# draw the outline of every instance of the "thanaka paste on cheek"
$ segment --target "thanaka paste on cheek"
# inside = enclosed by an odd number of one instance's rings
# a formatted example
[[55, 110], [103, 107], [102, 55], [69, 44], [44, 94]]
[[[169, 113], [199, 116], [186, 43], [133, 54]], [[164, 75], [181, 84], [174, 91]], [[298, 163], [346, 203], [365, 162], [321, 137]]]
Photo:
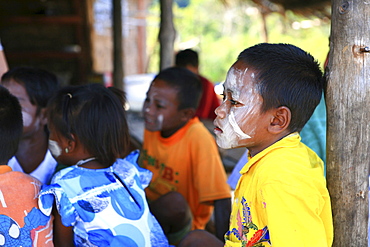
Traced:
[[26, 112], [22, 111], [23, 125], [25, 127], [26, 127], [30, 126], [32, 122], [32, 118], [30, 114]]
[[[222, 148], [230, 148], [239, 147], [243, 141], [252, 138], [255, 132], [256, 126], [253, 120], [255, 117], [261, 103], [261, 99], [258, 94], [255, 87], [246, 88], [244, 85], [244, 81], [247, 77], [248, 68], [243, 69], [239, 69], [232, 67], [229, 72], [224, 86], [226, 92], [229, 92], [232, 100], [238, 102], [238, 106], [231, 106], [227, 118], [223, 119], [221, 125], [222, 133], [217, 136], [217, 144]], [[249, 81], [253, 81], [255, 76], [252, 72]], [[247, 91], [241, 90], [242, 88]]]
[[158, 126], [158, 130], [162, 130], [163, 124], [163, 120], [164, 118], [162, 114], [160, 114], [160, 116], [159, 114], [157, 118]]
[[248, 135], [243, 132], [240, 128], [235, 119], [234, 113], [232, 110], [231, 112], [228, 119], [229, 119], [229, 122], [236, 134], [242, 139], [247, 139], [252, 137]]
[[61, 155], [62, 151], [62, 150], [56, 141], [52, 140], [49, 139], [49, 149], [53, 156], [55, 157], [59, 157]]
[[218, 146], [222, 148], [227, 149], [237, 147], [238, 141], [239, 138], [233, 130], [233, 128], [229, 122], [229, 120], [227, 123], [222, 126], [222, 134], [216, 136], [216, 141]]

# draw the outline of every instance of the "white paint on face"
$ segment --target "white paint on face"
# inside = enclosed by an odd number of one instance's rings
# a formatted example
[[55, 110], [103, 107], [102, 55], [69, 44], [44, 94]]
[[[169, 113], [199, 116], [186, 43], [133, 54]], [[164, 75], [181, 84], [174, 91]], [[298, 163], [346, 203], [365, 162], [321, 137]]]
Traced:
[[258, 125], [257, 121], [260, 108], [263, 101], [256, 88], [255, 84], [255, 74], [252, 69], [249, 69], [244, 66], [232, 66], [229, 71], [224, 86], [225, 99], [220, 108], [222, 110], [216, 110], [217, 117], [215, 122], [222, 131], [216, 131], [216, 136], [217, 144], [222, 148], [226, 149], [244, 146], [246, 142], [253, 142], [253, 138]]
[[243, 139], [251, 138], [251, 137], [243, 132], [240, 128], [238, 124], [235, 119], [234, 112], [235, 111], [231, 111], [228, 119], [230, 124], [233, 128], [233, 129], [238, 136]]
[[159, 114], [161, 115], [158, 115], [157, 119], [158, 129], [160, 132], [162, 130], [164, 117], [163, 114]]
[[233, 129], [233, 127], [230, 123], [230, 121], [229, 121], [224, 125], [222, 125], [222, 134], [218, 135], [216, 135], [216, 142], [218, 146], [224, 149], [227, 149], [237, 147], [238, 139], [238, 137]]
[[49, 139], [49, 149], [53, 156], [55, 157], [59, 157], [61, 155], [62, 151], [61, 147], [59, 145], [56, 141], [52, 140]]
[[250, 135], [247, 134], [242, 131], [235, 117], [235, 112], [236, 111], [232, 110], [231, 111], [227, 118], [224, 119], [222, 126], [220, 126], [222, 130], [222, 134], [221, 135], [217, 135], [216, 141], [218, 146], [224, 149], [227, 149], [239, 147], [242, 140], [250, 139], [253, 132], [250, 133]]
[[28, 112], [22, 111], [23, 125], [25, 127], [29, 127], [32, 123], [33, 119], [31, 115]]

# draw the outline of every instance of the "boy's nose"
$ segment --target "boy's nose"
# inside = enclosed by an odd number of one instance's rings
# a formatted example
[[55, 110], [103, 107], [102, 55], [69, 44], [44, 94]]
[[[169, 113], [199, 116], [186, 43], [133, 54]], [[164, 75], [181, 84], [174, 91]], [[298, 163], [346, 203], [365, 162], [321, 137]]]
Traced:
[[146, 102], [143, 104], [142, 112], [145, 114], [146, 113], [150, 113], [151, 111], [151, 104]]
[[224, 103], [221, 103], [220, 106], [219, 106], [215, 109], [215, 113], [219, 118], [223, 119], [226, 115]]

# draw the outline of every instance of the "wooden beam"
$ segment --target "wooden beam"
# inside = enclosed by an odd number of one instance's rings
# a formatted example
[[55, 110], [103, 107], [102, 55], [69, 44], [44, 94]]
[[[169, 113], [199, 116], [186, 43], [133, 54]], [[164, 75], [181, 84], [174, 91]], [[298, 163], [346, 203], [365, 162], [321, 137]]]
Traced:
[[113, 85], [118, 88], [123, 90], [124, 88], [123, 81], [124, 75], [123, 62], [124, 50], [123, 52], [122, 25], [122, 7], [121, 0], [113, 0], [113, 8], [112, 12], [113, 20]]
[[367, 33], [370, 29], [370, 10], [366, 1], [352, 1], [332, 0], [332, 17], [329, 60], [326, 73], [327, 81], [326, 95], [327, 111], [327, 181], [332, 203], [334, 227], [334, 247], [368, 246], [369, 192], [370, 137], [370, 54], [366, 48], [370, 46], [370, 37]]

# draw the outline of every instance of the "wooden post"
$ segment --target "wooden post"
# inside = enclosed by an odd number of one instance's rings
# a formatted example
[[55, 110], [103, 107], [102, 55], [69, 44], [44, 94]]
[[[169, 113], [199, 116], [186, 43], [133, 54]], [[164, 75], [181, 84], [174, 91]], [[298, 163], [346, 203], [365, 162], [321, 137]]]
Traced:
[[173, 0], [160, 0], [161, 17], [160, 26], [159, 36], [160, 48], [160, 70], [162, 70], [173, 65], [174, 55], [174, 41], [176, 36], [176, 32], [173, 21]]
[[332, 202], [334, 225], [334, 247], [368, 246], [368, 226], [369, 208], [368, 204], [369, 186], [370, 140], [370, 32], [370, 5], [365, 1], [332, 0], [332, 17], [329, 61], [326, 74], [328, 83], [326, 89], [327, 117], [327, 182]]
[[118, 88], [120, 89], [124, 89], [123, 80], [124, 76], [123, 63], [123, 56], [124, 56], [122, 40], [122, 7], [121, 0], [113, 0], [113, 7], [112, 11], [113, 21], [113, 85]]

